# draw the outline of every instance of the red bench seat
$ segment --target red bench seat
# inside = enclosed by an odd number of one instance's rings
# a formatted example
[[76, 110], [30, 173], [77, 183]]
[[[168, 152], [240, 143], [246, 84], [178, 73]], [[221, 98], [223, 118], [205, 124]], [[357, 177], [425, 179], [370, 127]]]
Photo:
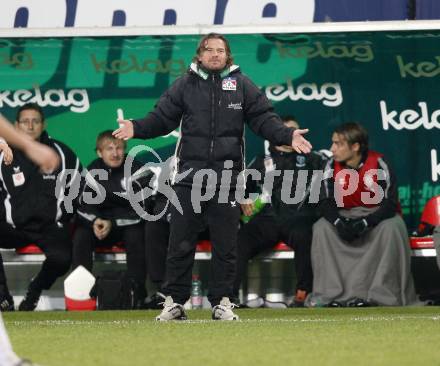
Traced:
[[433, 237], [431, 236], [428, 236], [424, 237], [410, 237], [410, 243], [411, 249], [434, 249], [434, 244]]
[[[432, 236], [428, 236], [424, 237], [410, 237], [410, 246], [412, 250], [413, 256], [435, 256], [435, 250]], [[98, 254], [122, 254], [126, 252], [123, 243], [117, 243], [110, 247], [97, 247], [94, 251]], [[204, 259], [210, 259], [205, 256], [210, 255], [212, 246], [210, 240], [202, 240], [198, 242], [196, 249], [196, 253], [201, 254]], [[29, 244], [29, 245], [16, 249], [16, 253], [22, 255], [39, 255], [43, 254], [40, 248], [34, 244]], [[273, 247], [272, 253], [274, 254], [273, 258], [288, 258], [284, 256], [279, 256], [280, 253], [287, 252], [293, 252], [293, 250], [283, 242], [280, 242]]]

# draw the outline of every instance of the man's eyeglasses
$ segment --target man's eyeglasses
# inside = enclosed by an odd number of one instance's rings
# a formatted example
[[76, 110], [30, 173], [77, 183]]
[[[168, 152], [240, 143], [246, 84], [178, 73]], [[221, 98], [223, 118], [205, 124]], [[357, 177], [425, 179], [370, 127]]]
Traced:
[[37, 126], [42, 124], [44, 122], [40, 119], [35, 118], [33, 119], [23, 119], [18, 121], [18, 123], [23, 125], [30, 126], [31, 124], [33, 125], [37, 125]]

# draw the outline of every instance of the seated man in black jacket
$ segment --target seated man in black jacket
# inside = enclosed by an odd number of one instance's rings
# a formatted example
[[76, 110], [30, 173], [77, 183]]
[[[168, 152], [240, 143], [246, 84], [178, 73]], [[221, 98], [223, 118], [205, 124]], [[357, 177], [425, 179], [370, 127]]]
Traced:
[[[278, 242], [283, 241], [295, 250], [296, 292], [292, 306], [303, 306], [307, 294], [311, 292], [313, 277], [310, 256], [313, 223], [318, 219], [317, 202], [309, 204], [309, 197], [308, 193], [296, 204], [287, 204], [282, 196], [284, 174], [287, 170], [294, 172], [292, 184], [289, 188], [293, 196], [295, 194], [298, 185], [298, 174], [301, 170], [307, 172], [307, 181], [303, 188], [304, 192], [310, 192], [313, 172], [315, 170], [322, 170], [326, 162], [326, 157], [320, 153], [312, 151], [309, 155], [296, 153], [291, 146], [274, 146], [270, 145], [266, 155], [257, 157], [253, 160], [247, 169], [255, 169], [259, 171], [263, 179], [258, 182], [248, 179], [246, 190], [253, 193], [258, 189], [257, 183], [261, 183], [275, 170], [280, 171], [281, 175], [275, 175], [272, 192], [265, 192], [264, 186], [259, 199], [265, 201], [262, 209], [252, 217], [248, 223], [242, 225], [238, 233], [237, 274], [234, 283], [234, 296], [238, 297], [239, 290], [243, 279], [246, 275], [248, 261], [263, 251], [273, 248]], [[254, 210], [254, 202], [241, 204], [242, 211], [246, 216], [250, 216]], [[300, 128], [293, 117], [286, 116], [281, 118], [287, 127]]]
[[[63, 275], [68, 271], [71, 261], [71, 249], [72, 245], [69, 232], [66, 223], [69, 219], [64, 206], [63, 196], [57, 197], [55, 190], [57, 178], [65, 175], [66, 169], [80, 174], [80, 163], [75, 154], [64, 144], [49, 137], [45, 129], [45, 120], [43, 110], [37, 104], [29, 103], [20, 107], [17, 113], [15, 125], [16, 129], [24, 133], [31, 138], [54, 149], [60, 157], [61, 164], [57, 170], [49, 174], [41, 172], [39, 167], [21, 151], [13, 149], [13, 159], [12, 164], [6, 165], [1, 161], [0, 172], [1, 176], [3, 211], [3, 219], [0, 223], [0, 248], [18, 248], [31, 243], [38, 245], [45, 254], [46, 258], [39, 273], [32, 280], [24, 299], [19, 306], [19, 310], [30, 311], [35, 310], [42, 291], [50, 288], [57, 278]], [[0, 302], [2, 311], [14, 309], [13, 301], [8, 289], [1, 256], [0, 257]], [[70, 184], [75, 178], [75, 174], [70, 174], [61, 189], [65, 193], [69, 188]]]
[[306, 300], [307, 306], [345, 306], [360, 307], [374, 305], [400, 306], [414, 304], [416, 299], [410, 268], [410, 250], [406, 226], [399, 213], [396, 178], [383, 154], [368, 149], [368, 132], [359, 123], [346, 123], [337, 127], [333, 132], [331, 149], [333, 156], [325, 168], [323, 196], [319, 205], [323, 217], [313, 226], [312, 263], [314, 276], [313, 292]]
[[[127, 254], [127, 268], [128, 276], [135, 281], [138, 291], [138, 306], [141, 307], [146, 296], [145, 283], [146, 274], [145, 261], [144, 232], [144, 222], [131, 206], [130, 201], [120, 195], [127, 192], [127, 184], [133, 184], [133, 189], [141, 190], [139, 181], [132, 181], [130, 177], [124, 176], [124, 165], [128, 159], [125, 153], [126, 143], [113, 137], [111, 130], [100, 133], [97, 138], [96, 150], [99, 157], [88, 166], [88, 173], [81, 186], [77, 212], [78, 224], [73, 241], [73, 269], [80, 265], [91, 271], [93, 266], [93, 253], [96, 245], [105, 246], [111, 246], [117, 242], [122, 240], [125, 245]], [[131, 170], [132, 174], [142, 169], [141, 163], [133, 159]], [[97, 194], [99, 198], [94, 202], [91, 196]], [[152, 172], [147, 173], [151, 179]]]
[[[21, 150], [36, 164], [39, 166], [42, 171], [50, 173], [56, 169], [60, 162], [59, 156], [50, 148], [34, 141], [23, 134], [19, 134], [5, 118], [0, 114], [0, 135], [5, 139], [4, 144], [8, 143]], [[0, 365], [7, 366], [22, 366], [26, 365], [30, 366], [34, 365], [28, 360], [22, 359], [16, 355], [10, 342], [8, 335], [4, 326], [3, 320], [0, 311]], [[12, 162], [12, 151], [10, 151], [10, 162]], [[4, 154], [5, 151], [4, 147], [0, 146]]]

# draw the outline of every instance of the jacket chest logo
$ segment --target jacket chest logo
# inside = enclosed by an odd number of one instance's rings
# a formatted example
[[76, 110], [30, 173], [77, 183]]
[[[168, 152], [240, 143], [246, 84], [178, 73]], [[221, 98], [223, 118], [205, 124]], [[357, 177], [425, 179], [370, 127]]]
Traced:
[[21, 170], [19, 166], [17, 167], [13, 167], [14, 173], [12, 176], [13, 183], [15, 187], [17, 187], [23, 185], [25, 182], [25, 177], [23, 172], [21, 172]]
[[228, 109], [241, 110], [243, 109], [242, 106], [241, 102], [237, 102], [239, 103], [229, 103], [227, 107]]
[[236, 78], [229, 77], [222, 79], [222, 89], [225, 90], [232, 91], [236, 91], [237, 87], [237, 82]]

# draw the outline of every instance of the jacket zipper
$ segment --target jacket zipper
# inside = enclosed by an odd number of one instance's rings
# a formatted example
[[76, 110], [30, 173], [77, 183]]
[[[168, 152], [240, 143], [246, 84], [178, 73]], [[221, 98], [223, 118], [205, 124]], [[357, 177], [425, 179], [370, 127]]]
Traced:
[[211, 123], [210, 130], [211, 137], [209, 154], [209, 158], [210, 162], [213, 158], [214, 142], [215, 134], [214, 136], [215, 130], [215, 115], [216, 117], [215, 108], [215, 95], [216, 85], [215, 74], [210, 75], [212, 79], [211, 100]]

